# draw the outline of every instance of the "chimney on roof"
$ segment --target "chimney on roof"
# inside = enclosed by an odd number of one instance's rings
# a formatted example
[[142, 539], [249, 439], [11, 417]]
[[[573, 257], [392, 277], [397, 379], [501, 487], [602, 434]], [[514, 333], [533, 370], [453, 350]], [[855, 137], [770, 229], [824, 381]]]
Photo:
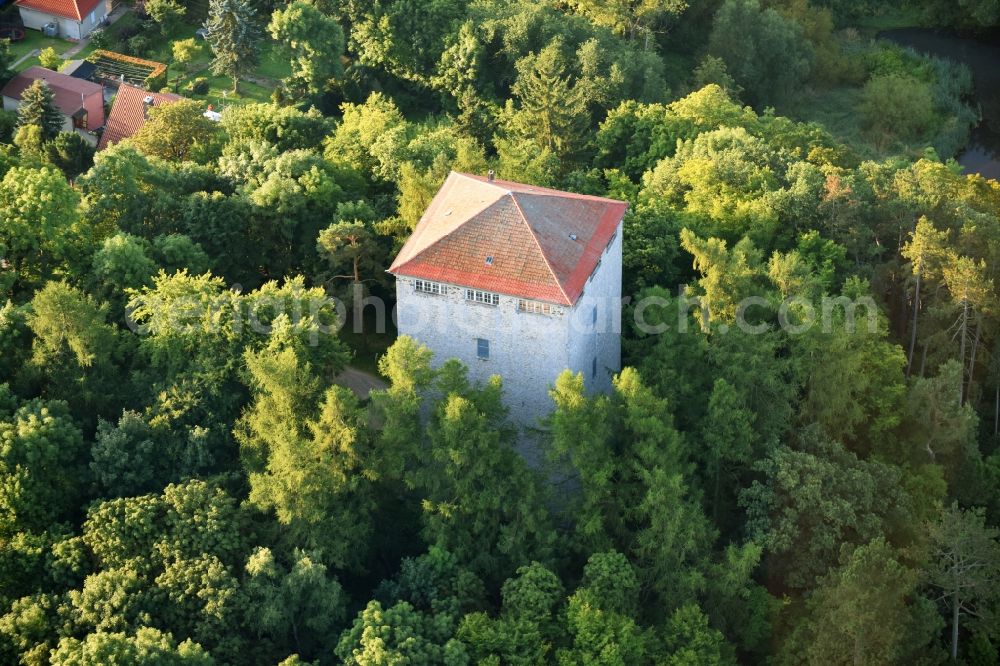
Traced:
[[148, 119], [148, 114], [149, 110], [154, 104], [154, 98], [150, 95], [146, 95], [143, 100], [144, 107], [143, 114], [144, 112], [144, 117]]
[[490, 169], [487, 174], [488, 182], [494, 182], [495, 177], [495, 173], [494, 170]]

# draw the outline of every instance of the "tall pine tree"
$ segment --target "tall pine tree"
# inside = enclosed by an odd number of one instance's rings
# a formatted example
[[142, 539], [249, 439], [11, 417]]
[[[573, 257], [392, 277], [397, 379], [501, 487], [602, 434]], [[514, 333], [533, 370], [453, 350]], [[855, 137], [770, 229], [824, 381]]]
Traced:
[[41, 79], [37, 79], [22, 93], [21, 102], [18, 108], [18, 127], [33, 125], [38, 126], [41, 130], [42, 138], [47, 141], [53, 139], [63, 127], [64, 121], [62, 113], [56, 108], [54, 100], [54, 93], [48, 83]]
[[589, 114], [582, 89], [570, 81], [562, 54], [562, 43], [558, 40], [553, 42], [537, 55], [524, 58], [518, 63], [519, 75], [511, 90], [520, 102], [520, 108], [515, 112], [511, 104], [508, 109], [510, 129], [514, 137], [524, 140], [533, 140], [562, 159], [570, 157], [580, 146], [583, 133], [589, 123]]
[[210, 67], [214, 74], [228, 76], [233, 79], [233, 92], [238, 93], [239, 78], [253, 68], [258, 62], [262, 31], [256, 20], [256, 11], [246, 0], [210, 0], [209, 13], [206, 23], [207, 38], [215, 57]]

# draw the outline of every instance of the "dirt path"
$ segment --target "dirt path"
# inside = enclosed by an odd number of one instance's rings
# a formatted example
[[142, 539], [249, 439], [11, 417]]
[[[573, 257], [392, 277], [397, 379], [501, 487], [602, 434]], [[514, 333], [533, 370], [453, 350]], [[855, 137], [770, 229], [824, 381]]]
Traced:
[[349, 366], [339, 375], [333, 380], [339, 385], [348, 388], [360, 399], [366, 399], [372, 390], [381, 390], [389, 387], [384, 380], [377, 376], [353, 367]]
[[15, 70], [21, 63], [31, 58], [38, 56], [40, 53], [40, 49], [33, 49], [14, 62], [10, 67], [11, 70]]

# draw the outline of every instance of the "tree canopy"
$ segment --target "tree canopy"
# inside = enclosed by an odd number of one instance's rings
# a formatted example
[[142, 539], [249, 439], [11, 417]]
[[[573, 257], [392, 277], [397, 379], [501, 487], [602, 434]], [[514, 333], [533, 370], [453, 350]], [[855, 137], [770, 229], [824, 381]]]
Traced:
[[[155, 105], [133, 136], [95, 153], [96, 133], [68, 125], [63, 96], [41, 80], [24, 89], [17, 110], [0, 112], [0, 663], [28, 666], [170, 664], [720, 665], [998, 663], [1000, 639], [1000, 183], [976, 172], [968, 136], [989, 139], [990, 83], [974, 68], [900, 46], [878, 32], [889, 25], [971, 31], [988, 41], [999, 14], [990, 0], [715, 0], [699, 3], [676, 0], [290, 0], [275, 2], [149, 0], [95, 37], [172, 64], [158, 90], [203, 75], [209, 92], [174, 90], [192, 99]], [[587, 372], [541, 367], [537, 352], [552, 336], [530, 337], [509, 361], [544, 376], [543, 405], [526, 405], [498, 357], [470, 366], [441, 354], [432, 336], [398, 334], [393, 318], [398, 286], [386, 271], [452, 171], [486, 175], [623, 201], [621, 359], [597, 392]], [[531, 301], [516, 315], [526, 330], [591, 311]], [[21, 46], [0, 40], [0, 76], [28, 67]], [[204, 116], [208, 100], [221, 112], [219, 123]], [[244, 93], [215, 98], [230, 81]]]

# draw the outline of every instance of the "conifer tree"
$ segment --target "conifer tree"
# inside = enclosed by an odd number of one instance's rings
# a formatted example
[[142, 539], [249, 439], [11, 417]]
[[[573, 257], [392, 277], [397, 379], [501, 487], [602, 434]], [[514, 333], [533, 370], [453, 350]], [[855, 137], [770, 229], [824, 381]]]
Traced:
[[53, 90], [45, 80], [37, 79], [22, 93], [21, 102], [18, 108], [18, 127], [33, 125], [41, 127], [42, 137], [45, 141], [53, 139], [62, 128], [64, 121], [62, 113], [55, 106]]
[[926, 217], [921, 217], [911, 235], [910, 241], [902, 248], [901, 255], [910, 261], [914, 277], [914, 291], [907, 368], [907, 378], [910, 374], [913, 366], [913, 359], [917, 337], [918, 316], [921, 308], [921, 288], [924, 281], [937, 277], [942, 263], [947, 260], [947, 232], [938, 231]]
[[995, 620], [998, 599], [997, 582], [1000, 578], [1000, 530], [987, 524], [982, 509], [961, 510], [956, 503], [943, 511], [940, 520], [930, 526], [931, 558], [929, 566], [929, 583], [941, 593], [938, 599], [945, 606], [950, 617], [951, 655], [953, 662], [958, 656], [960, 625], [963, 616], [988, 625]]
[[238, 93], [239, 78], [254, 67], [259, 57], [259, 49], [262, 38], [262, 32], [256, 20], [256, 12], [250, 4], [244, 0], [210, 0], [209, 13], [206, 23], [207, 39], [215, 56], [210, 68], [215, 74], [230, 76], [233, 80], [233, 92]]
[[561, 42], [555, 41], [535, 56], [525, 58], [518, 63], [519, 75], [512, 89], [522, 105], [516, 113], [509, 109], [511, 129], [516, 138], [532, 139], [561, 158], [570, 157], [579, 146], [582, 133], [590, 119], [583, 92], [579, 86], [571, 84], [561, 54]]

